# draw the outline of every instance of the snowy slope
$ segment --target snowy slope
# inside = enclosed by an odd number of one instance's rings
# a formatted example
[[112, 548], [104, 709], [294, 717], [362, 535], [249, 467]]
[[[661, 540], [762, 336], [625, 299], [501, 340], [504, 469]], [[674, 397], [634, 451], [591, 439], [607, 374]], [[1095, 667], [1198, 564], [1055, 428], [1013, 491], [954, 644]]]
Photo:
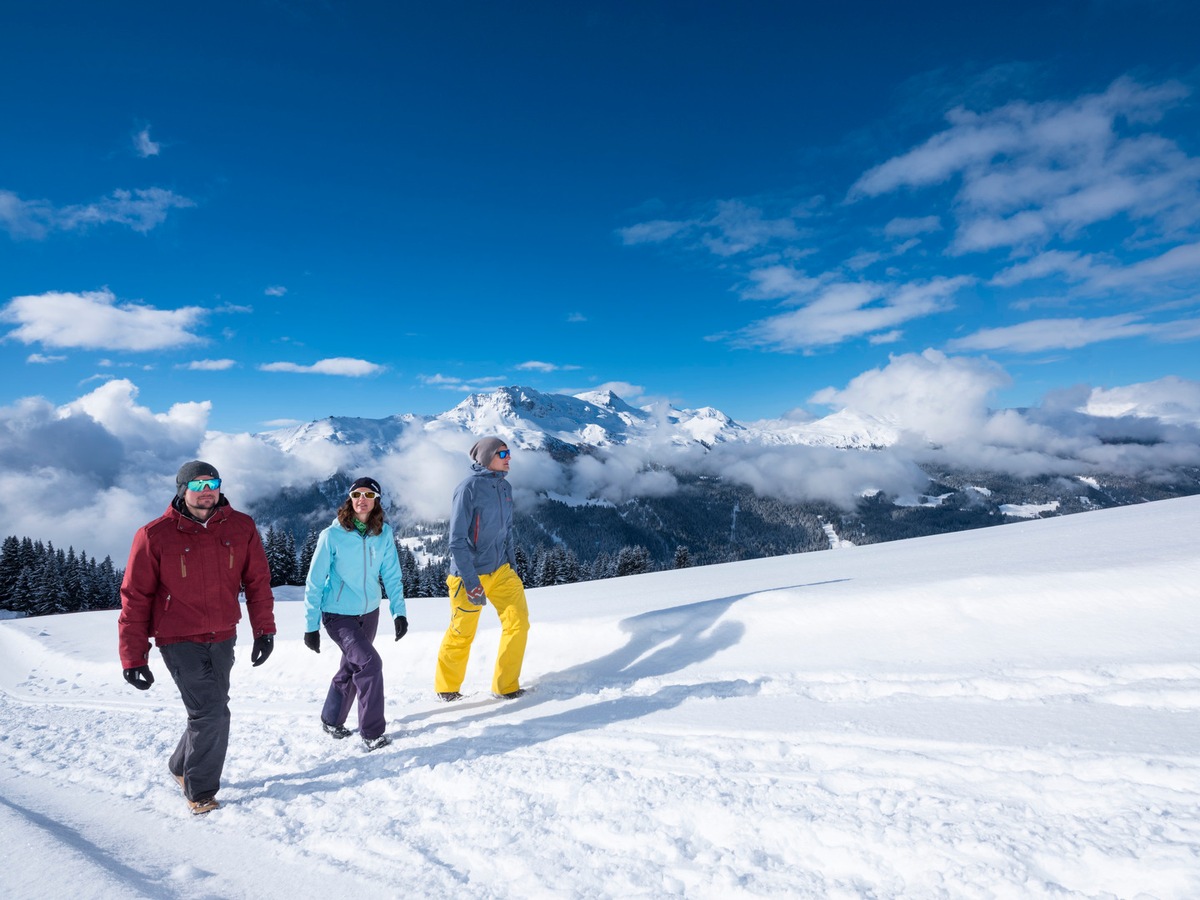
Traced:
[[432, 665], [447, 612], [441, 599], [411, 602], [412, 632], [401, 643], [383, 640], [391, 747], [367, 756], [353, 740], [333, 742], [315, 725], [335, 656], [303, 648], [301, 603], [277, 604], [280, 637], [274, 656], [259, 669], [240, 659], [234, 673], [233, 736], [221, 811], [191, 819], [164, 765], [184, 721], [180, 704], [157, 652], [151, 658], [159, 683], [143, 695], [122, 683], [116, 656], [115, 612], [0, 622], [0, 831], [8, 851], [0, 873], [0, 896], [289, 898], [315, 896], [505, 897], [1197, 897], [1200, 889], [1200, 496], [948, 535], [531, 591], [533, 629], [526, 666], [527, 698], [506, 704], [484, 694], [498, 634], [486, 612], [462, 704], [432, 701]]

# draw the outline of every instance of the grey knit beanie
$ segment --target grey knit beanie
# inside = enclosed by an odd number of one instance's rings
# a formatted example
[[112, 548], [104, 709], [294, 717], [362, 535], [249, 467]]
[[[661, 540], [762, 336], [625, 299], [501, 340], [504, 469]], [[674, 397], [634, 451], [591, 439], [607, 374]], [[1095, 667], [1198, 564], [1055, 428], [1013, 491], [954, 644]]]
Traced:
[[506, 442], [496, 437], [486, 437], [476, 442], [469, 451], [471, 457], [476, 463], [485, 468], [489, 466], [497, 451], [502, 447], [506, 446]]
[[206, 476], [220, 478], [218, 470], [210, 464], [199, 460], [193, 460], [183, 464], [177, 472], [176, 481], [178, 497], [184, 497], [188, 481]]

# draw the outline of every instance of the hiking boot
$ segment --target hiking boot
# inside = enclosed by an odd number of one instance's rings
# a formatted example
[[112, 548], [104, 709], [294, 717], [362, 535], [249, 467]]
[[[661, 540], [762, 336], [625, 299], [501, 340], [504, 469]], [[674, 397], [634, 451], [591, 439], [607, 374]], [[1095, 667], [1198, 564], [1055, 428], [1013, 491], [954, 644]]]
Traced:
[[375, 738], [363, 738], [363, 744], [367, 752], [373, 751], [391, 744], [391, 740], [385, 733]]
[[324, 731], [336, 739], [343, 739], [350, 736], [352, 732], [343, 726], [327, 723], [323, 719], [321, 723]]
[[438, 692], [438, 696], [442, 701], [451, 702], [462, 699], [462, 694], [457, 691], [448, 691], [444, 692]]
[[498, 699], [510, 700], [519, 698], [528, 692], [524, 689], [519, 689], [506, 693], [493, 693], [493, 696]]
[[212, 811], [220, 808], [220, 803], [213, 797], [205, 800], [195, 801], [191, 800], [187, 800], [187, 804], [192, 814], [197, 816], [204, 815]]

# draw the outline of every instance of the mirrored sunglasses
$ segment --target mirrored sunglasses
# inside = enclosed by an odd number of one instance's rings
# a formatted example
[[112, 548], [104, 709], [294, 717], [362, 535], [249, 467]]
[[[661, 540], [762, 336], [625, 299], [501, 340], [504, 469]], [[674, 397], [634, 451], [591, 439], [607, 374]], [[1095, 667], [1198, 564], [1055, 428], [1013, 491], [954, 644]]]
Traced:
[[189, 480], [186, 485], [188, 490], [199, 492], [205, 490], [216, 490], [221, 487], [221, 478], [214, 478], [212, 479], [207, 479]]
[[511, 451], [506, 449], [502, 450], [498, 450], [495, 455], [501, 459], [508, 459], [511, 455]]
[[350, 491], [349, 497], [356, 500], [362, 498], [370, 500], [374, 499], [380, 495], [375, 492], [371, 491]]

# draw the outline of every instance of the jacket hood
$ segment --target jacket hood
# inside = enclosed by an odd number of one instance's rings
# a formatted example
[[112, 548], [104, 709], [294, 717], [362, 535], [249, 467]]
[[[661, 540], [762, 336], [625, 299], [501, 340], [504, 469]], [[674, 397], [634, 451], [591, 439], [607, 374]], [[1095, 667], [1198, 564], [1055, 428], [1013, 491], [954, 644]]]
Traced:
[[474, 474], [478, 476], [493, 476], [501, 478], [505, 478], [510, 473], [499, 471], [495, 471], [488, 468], [477, 463], [472, 463], [471, 468]]

